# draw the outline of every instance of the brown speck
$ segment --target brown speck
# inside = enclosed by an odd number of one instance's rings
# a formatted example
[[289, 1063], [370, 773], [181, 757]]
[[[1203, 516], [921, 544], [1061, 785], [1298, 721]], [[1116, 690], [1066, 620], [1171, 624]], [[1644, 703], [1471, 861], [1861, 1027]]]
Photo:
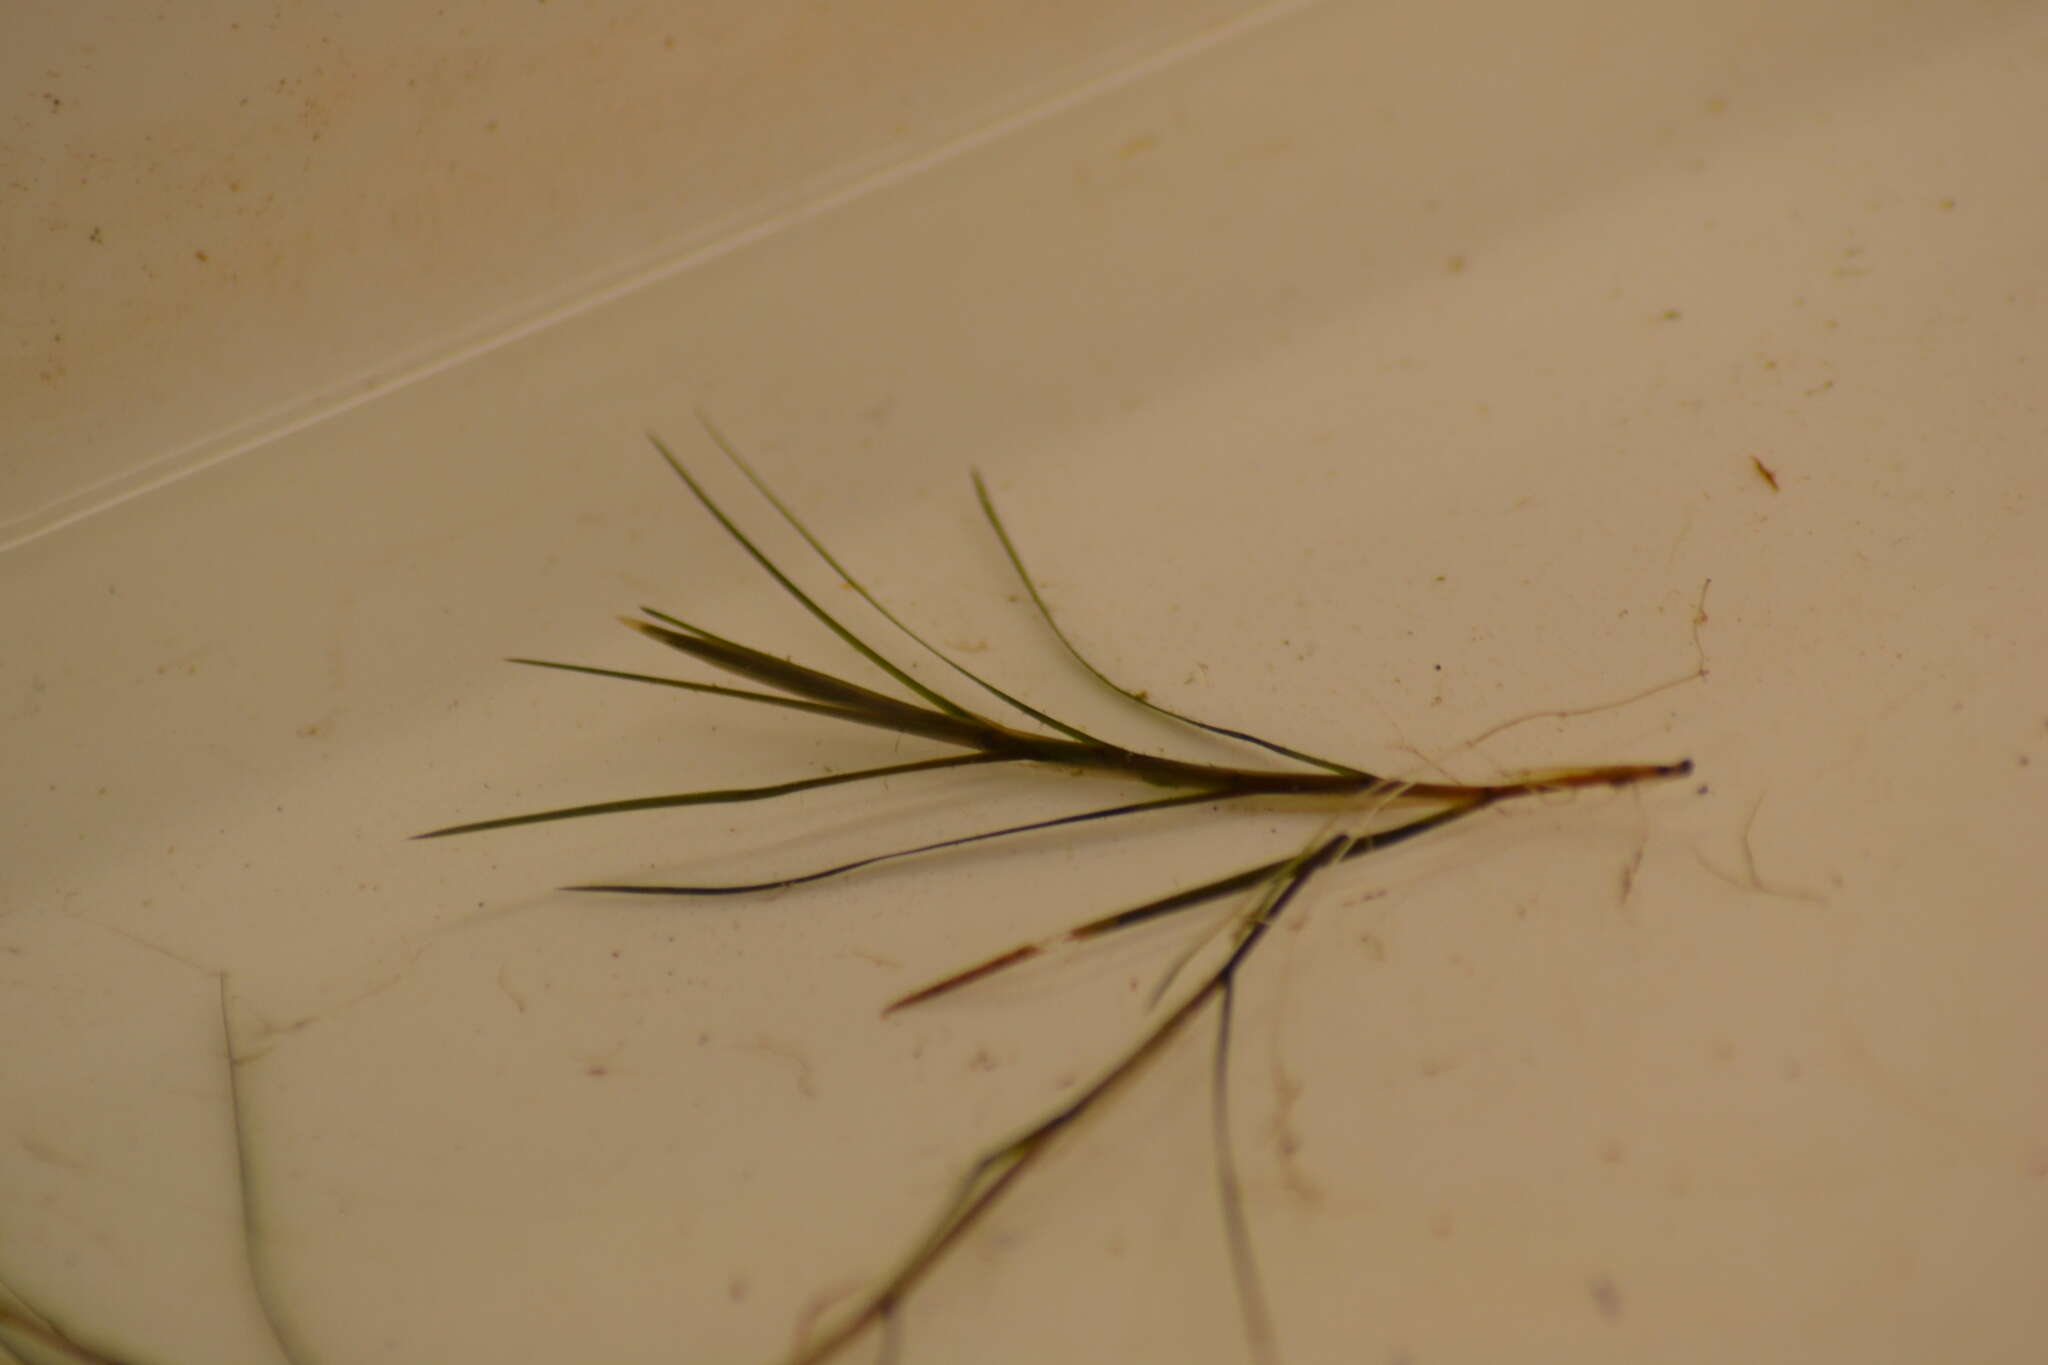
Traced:
[[528, 1007], [525, 999], [511, 984], [508, 978], [508, 969], [501, 967], [498, 974], [497, 981], [498, 986], [513, 1002], [518, 1012], [525, 1013]]
[[1622, 868], [1619, 875], [1619, 891], [1621, 902], [1626, 903], [1630, 897], [1645, 856], [1646, 848], [1639, 844], [1634, 855]]
[[23, 1134], [20, 1138], [21, 1149], [30, 1157], [61, 1168], [81, 1172], [89, 1172], [93, 1169], [89, 1162], [31, 1134]]
[[89, 234], [89, 240], [95, 244], [104, 244], [103, 232], [99, 226], [95, 226]]
[[1456, 275], [1464, 273], [1468, 266], [1468, 258], [1462, 254], [1454, 254], [1445, 259], [1445, 269], [1447, 274]]
[[1589, 1280], [1587, 1287], [1595, 1307], [1604, 1319], [1610, 1322], [1620, 1321], [1623, 1310], [1623, 1303], [1620, 1290], [1613, 1280], [1605, 1275], [1596, 1275]]
[[1751, 463], [1758, 476], [1763, 480], [1774, 493], [1780, 491], [1780, 484], [1774, 471], [1757, 457], [1751, 456]]
[[209, 262], [210, 258], [207, 252], [203, 250], [195, 250], [194, 255], [195, 259], [203, 263]]
[[1656, 320], [1664, 322], [1674, 322], [1682, 319], [1682, 311], [1674, 307], [1665, 309], [1658, 315]]

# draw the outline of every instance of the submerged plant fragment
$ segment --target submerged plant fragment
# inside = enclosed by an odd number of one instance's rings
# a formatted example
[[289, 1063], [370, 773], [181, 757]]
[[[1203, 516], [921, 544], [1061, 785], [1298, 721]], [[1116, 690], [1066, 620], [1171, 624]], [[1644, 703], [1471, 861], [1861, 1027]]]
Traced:
[[[952, 750], [922, 759], [756, 786], [641, 796], [484, 819], [430, 831], [426, 839], [607, 814], [766, 800], [816, 788], [979, 765], [1024, 764], [1145, 784], [1161, 794], [885, 852], [761, 881], [732, 884], [589, 884], [569, 889], [651, 897], [714, 897], [772, 890], [848, 874], [875, 864], [1013, 836], [1173, 808], [1278, 796], [1319, 798], [1332, 812], [1322, 831], [1295, 853], [1084, 922], [1053, 938], [1014, 946], [888, 1003], [884, 1012], [920, 1005], [1066, 943], [1086, 941], [1204, 904], [1240, 897], [1211, 960], [1167, 999], [1171, 974], [1153, 1013], [1113, 1063], [1038, 1121], [973, 1160], [919, 1238], [867, 1293], [809, 1336], [789, 1358], [789, 1365], [825, 1362], [872, 1328], [891, 1334], [906, 1300], [949, 1251], [1070, 1127], [1131, 1079], [1206, 1010], [1214, 1006], [1213, 1129], [1219, 1195], [1249, 1354], [1260, 1362], [1277, 1359], [1275, 1334], [1261, 1294], [1225, 1123], [1230, 1027], [1237, 972], [1312, 880], [1334, 865], [1385, 850], [1516, 798], [1583, 788], [1626, 787], [1686, 775], [1691, 761], [1556, 768], [1481, 785], [1389, 778], [1172, 710], [1106, 677], [1065, 635], [1027, 570], [979, 475], [973, 481], [980, 507], [1040, 619], [1085, 673], [1132, 704], [1180, 724], [1261, 749], [1272, 760], [1264, 766], [1228, 766], [1143, 753], [1103, 740], [1004, 691], [944, 653], [900, 620], [837, 560], [706, 419], [707, 434], [835, 576], [913, 643], [1015, 716], [1002, 722], [926, 684], [847, 627], [771, 560], [658, 438], [650, 437], [661, 457], [711, 517], [795, 601], [907, 695], [894, 695], [765, 653], [651, 607], [622, 622], [650, 639], [749, 685], [743, 687], [538, 659], [514, 663], [721, 696], [882, 729]], [[1175, 976], [1201, 955], [1203, 937], [1175, 967]]]

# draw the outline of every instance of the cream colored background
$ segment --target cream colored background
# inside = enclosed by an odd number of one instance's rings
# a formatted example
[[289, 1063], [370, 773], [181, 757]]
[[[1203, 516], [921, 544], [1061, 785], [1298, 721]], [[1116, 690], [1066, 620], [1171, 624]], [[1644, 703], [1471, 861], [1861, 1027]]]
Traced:
[[13, 6], [0, 56], [0, 87], [10, 92], [6, 234], [0, 254], [0, 398], [9, 416], [0, 473], [0, 544], [207, 464], [675, 270], [984, 135], [992, 124], [1222, 37], [1256, 7], [1224, 0], [1050, 0], [1000, 7], [892, 0], [844, 6], [783, 0], [682, 4], [454, 3], [255, 4], [218, 0], [158, 8], [88, 2]]
[[[2048, 1331], [2048, 1135], [2037, 836], [2048, 757], [2040, 391], [2048, 24], [2035, 6], [1581, 5], [1320, 6], [1199, 32], [1183, 11], [1030, 10], [949, 27], [914, 5], [855, 34], [844, 8], [801, 7], [724, 27], [655, 8], [539, 6], [526, 34], [444, 17], [235, 14], [38, 22], [10, 75], [26, 168], [7, 212], [11, 353], [0, 699], [8, 848], [0, 890], [0, 1285], [96, 1349], [141, 1362], [773, 1361], [807, 1313], [890, 1260], [966, 1159], [1112, 1052], [1190, 927], [1159, 931], [888, 1021], [879, 1003], [967, 959], [1303, 838], [1280, 820], [1187, 821], [957, 858], [742, 905], [627, 906], [547, 890], [591, 877], [758, 875], [1071, 801], [1062, 779], [943, 778], [776, 807], [604, 821], [421, 845], [406, 835], [472, 815], [889, 761], [888, 739], [499, 664], [507, 653], [662, 667], [608, 618], [643, 601], [832, 667], [840, 654], [710, 529], [643, 447], [652, 426], [747, 508], [690, 415], [709, 409], [869, 583], [977, 666], [1090, 724], [1120, 724], [1026, 619], [973, 512], [964, 471], [978, 464], [1073, 629], [1114, 672], [1180, 706], [1381, 768], [1696, 758], [1697, 782], [1514, 812], [1333, 878], [1249, 976], [1235, 1122], [1286, 1361], [2031, 1360]], [[931, 1281], [904, 1318], [903, 1360], [1244, 1360], [1208, 1167], [1202, 1050], [1189, 1048], [1120, 1102]], [[256, 140], [228, 109], [286, 78]]]

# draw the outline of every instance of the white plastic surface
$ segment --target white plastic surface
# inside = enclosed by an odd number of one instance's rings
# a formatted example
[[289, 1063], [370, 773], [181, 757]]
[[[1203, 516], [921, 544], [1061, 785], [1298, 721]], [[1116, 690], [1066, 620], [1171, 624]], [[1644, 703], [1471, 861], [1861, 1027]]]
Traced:
[[[1175, 706], [1377, 768], [1488, 775], [1542, 764], [1695, 758], [1692, 782], [1512, 810], [1330, 878], [1249, 972], [1234, 1071], [1236, 1139], [1282, 1361], [2028, 1361], [2048, 1334], [2048, 1129], [2038, 840], [2048, 759], [2048, 527], [2040, 404], [2048, 27], [2036, 8], [1813, 5], [1309, 8], [549, 328], [0, 555], [7, 854], [0, 883], [0, 1306], [32, 1311], [108, 1358], [136, 1362], [770, 1361], [893, 1260], [974, 1151], [1043, 1109], [1113, 1053], [1193, 926], [1154, 929], [885, 1020], [886, 999], [1019, 939], [1298, 844], [1312, 825], [1188, 815], [1114, 837], [1046, 839], [730, 905], [622, 904], [548, 889], [577, 880], [754, 876], [1107, 796], [1060, 774], [941, 777], [760, 805], [409, 842], [445, 822], [583, 800], [757, 782], [915, 756], [889, 737], [498, 662], [513, 654], [662, 671], [670, 662], [609, 619], [642, 603], [828, 667], [856, 666], [722, 538], [644, 447], [655, 428], [757, 527], [769, 518], [695, 427], [708, 410], [851, 568], [933, 638], [1048, 708], [1147, 744], [1166, 738], [1083, 684], [1029, 617], [974, 510], [965, 470], [980, 466], [1067, 625], [1110, 671]], [[1180, 1049], [981, 1228], [901, 1315], [901, 1361], [1247, 1360], [1216, 1212], [1203, 1043]]]
[[0, 152], [7, 174], [0, 224], [0, 547], [266, 442], [911, 172], [1000, 126], [1297, 7], [1230, 0], [1043, 0], [1001, 7], [909, 0], [832, 5], [795, 0], [694, 0], [687, 4], [370, 0], [339, 6], [198, 0], [150, 11], [116, 0], [11, 5], [0, 67], [13, 118]]

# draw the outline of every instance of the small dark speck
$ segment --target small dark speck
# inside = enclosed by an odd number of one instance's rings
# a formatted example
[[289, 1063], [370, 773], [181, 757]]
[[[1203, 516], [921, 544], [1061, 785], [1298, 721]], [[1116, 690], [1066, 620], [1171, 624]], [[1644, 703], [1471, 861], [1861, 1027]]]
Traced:
[[104, 239], [102, 229], [96, 225], [89, 234], [89, 240], [95, 244], [104, 244]]
[[211, 261], [208, 253], [203, 250], [195, 250], [194, 255], [196, 260], [205, 263]]
[[1597, 1275], [1588, 1281], [1588, 1291], [1596, 1308], [1604, 1319], [1610, 1322], [1620, 1321], [1623, 1311], [1623, 1304], [1621, 1292], [1613, 1280], [1605, 1275]]

